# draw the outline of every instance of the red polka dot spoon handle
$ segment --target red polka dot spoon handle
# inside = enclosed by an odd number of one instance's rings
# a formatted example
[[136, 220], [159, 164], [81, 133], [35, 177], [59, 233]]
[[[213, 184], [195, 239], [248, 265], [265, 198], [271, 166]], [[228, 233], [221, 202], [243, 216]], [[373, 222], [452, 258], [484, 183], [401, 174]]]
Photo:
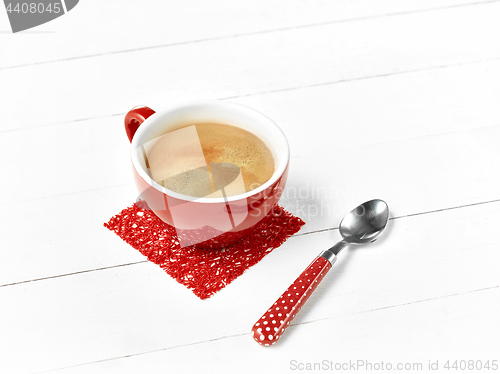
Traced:
[[327, 258], [319, 256], [309, 265], [295, 281], [280, 297], [273, 305], [255, 324], [252, 329], [252, 336], [257, 343], [267, 346], [274, 344], [280, 337], [301, 308], [320, 282], [330, 269], [336, 257], [334, 254], [332, 264]]
[[389, 210], [387, 204], [382, 200], [376, 199], [365, 202], [350, 212], [340, 223], [339, 230], [343, 239], [331, 248], [321, 253], [255, 324], [252, 329], [252, 336], [260, 345], [269, 346], [277, 341], [312, 293], [336, 261], [338, 253], [349, 244], [363, 244], [375, 241], [384, 230], [389, 219]]

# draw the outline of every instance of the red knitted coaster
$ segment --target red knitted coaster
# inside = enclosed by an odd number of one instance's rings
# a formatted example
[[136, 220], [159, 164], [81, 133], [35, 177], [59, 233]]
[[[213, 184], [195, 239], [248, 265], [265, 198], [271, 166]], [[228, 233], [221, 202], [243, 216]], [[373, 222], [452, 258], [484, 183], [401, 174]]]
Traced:
[[160, 220], [152, 211], [144, 209], [134, 204], [109, 220], [104, 226], [114, 232], [130, 245], [141, 252], [150, 261], [158, 265], [177, 281], [186, 286], [202, 299], [208, 298], [238, 277], [248, 268], [259, 262], [263, 257], [282, 244], [292, 235], [299, 231], [304, 221], [288, 212], [277, 204], [271, 211], [248, 236], [233, 246], [221, 249], [199, 249], [194, 246], [181, 248], [174, 228]]

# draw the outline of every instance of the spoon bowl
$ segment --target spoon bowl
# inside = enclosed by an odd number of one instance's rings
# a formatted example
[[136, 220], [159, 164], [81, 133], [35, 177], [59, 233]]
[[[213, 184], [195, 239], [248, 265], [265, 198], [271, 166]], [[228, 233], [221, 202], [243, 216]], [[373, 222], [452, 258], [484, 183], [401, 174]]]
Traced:
[[340, 224], [339, 230], [343, 238], [343, 240], [349, 243], [362, 244], [375, 241], [383, 232], [387, 225], [389, 214], [389, 209], [387, 204], [383, 200], [375, 199], [366, 202], [357, 207], [344, 217]]

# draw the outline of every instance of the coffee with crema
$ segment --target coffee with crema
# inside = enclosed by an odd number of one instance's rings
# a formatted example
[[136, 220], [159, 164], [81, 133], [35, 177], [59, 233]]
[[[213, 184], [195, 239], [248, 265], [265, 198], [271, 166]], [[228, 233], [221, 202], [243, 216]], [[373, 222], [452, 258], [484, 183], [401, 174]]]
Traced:
[[173, 131], [168, 132], [144, 144], [143, 151], [151, 178], [156, 182], [168, 189], [181, 194], [196, 197], [206, 197], [210, 198], [239, 195], [257, 188], [268, 181], [274, 173], [275, 163], [272, 152], [259, 137], [241, 128], [231, 125], [216, 123], [200, 123], [182, 127]]

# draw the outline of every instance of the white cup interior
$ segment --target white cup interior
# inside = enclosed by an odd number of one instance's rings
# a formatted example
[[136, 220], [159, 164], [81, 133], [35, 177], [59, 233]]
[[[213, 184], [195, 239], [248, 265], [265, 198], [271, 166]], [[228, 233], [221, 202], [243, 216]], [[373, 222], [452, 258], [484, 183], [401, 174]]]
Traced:
[[[216, 101], [203, 101], [190, 103], [159, 111], [154, 114], [141, 124], [134, 136], [131, 145], [131, 156], [134, 167], [141, 177], [156, 189], [171, 196], [182, 200], [212, 203], [217, 203], [225, 201], [233, 201], [257, 194], [271, 185], [282, 175], [286, 168], [289, 160], [289, 147], [286, 137], [279, 127], [270, 119], [258, 111], [242, 105], [228, 102]], [[273, 154], [275, 169], [273, 176], [264, 184], [256, 189], [239, 195], [229, 196], [225, 199], [221, 198], [201, 198], [184, 195], [168, 190], [153, 180], [146, 171], [146, 167], [141, 148], [143, 144], [165, 133], [188, 125], [208, 122], [221, 123], [236, 126], [255, 134], [266, 144]]]

